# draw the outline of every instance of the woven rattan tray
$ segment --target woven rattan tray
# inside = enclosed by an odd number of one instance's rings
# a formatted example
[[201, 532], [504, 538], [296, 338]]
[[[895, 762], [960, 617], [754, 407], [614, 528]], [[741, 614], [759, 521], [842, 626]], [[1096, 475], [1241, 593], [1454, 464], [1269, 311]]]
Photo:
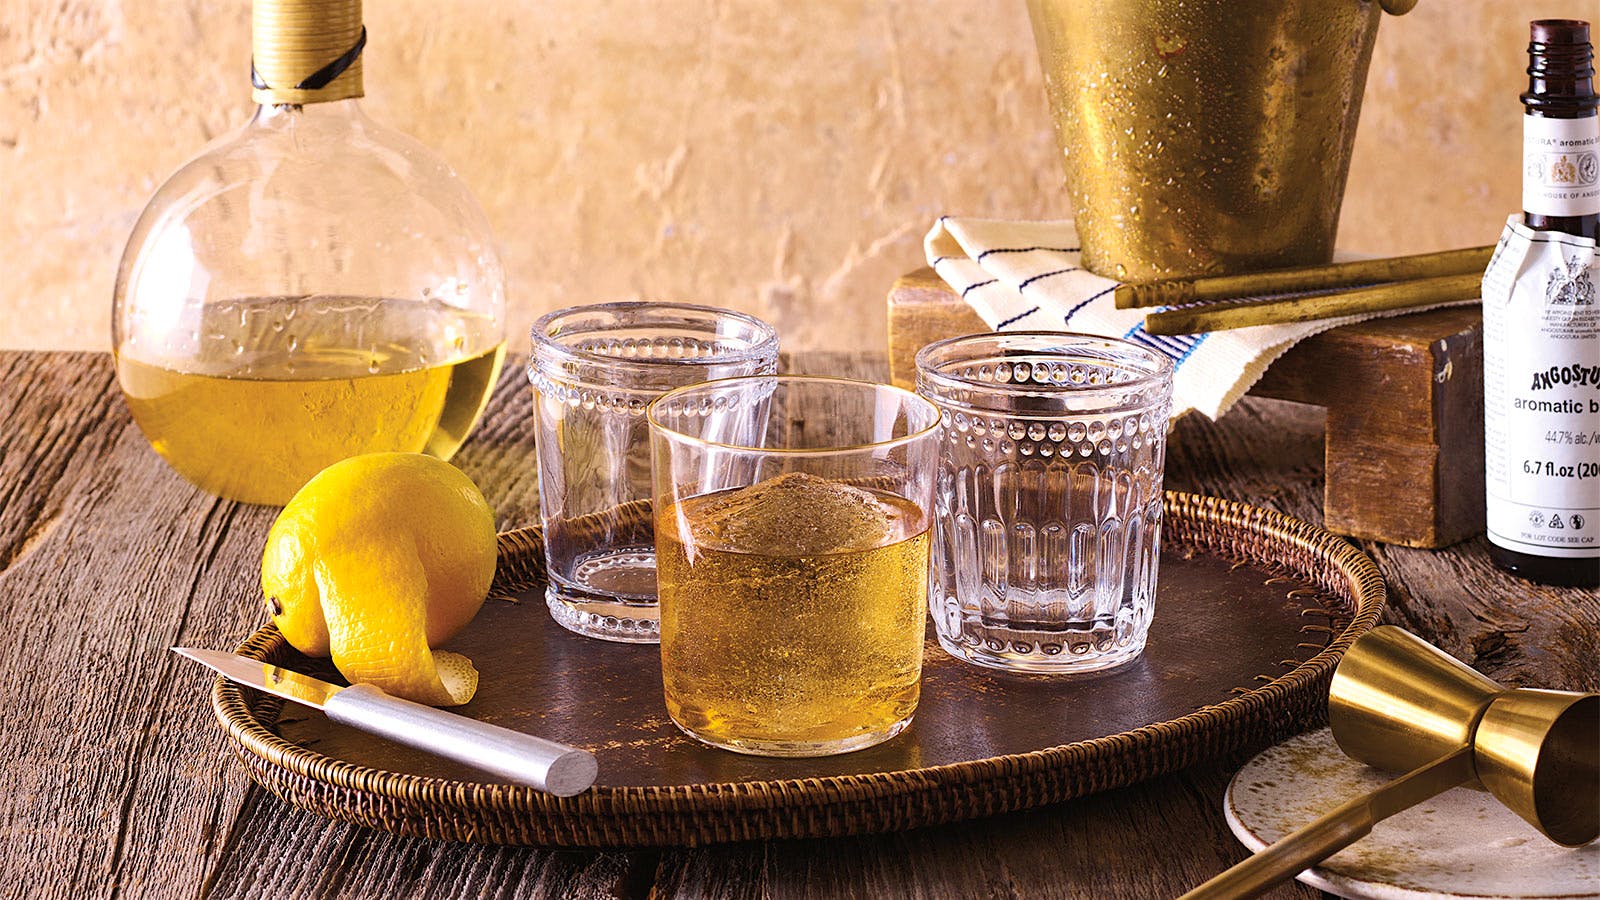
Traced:
[[[490, 843], [585, 847], [689, 845], [764, 838], [832, 836], [906, 829], [1053, 803], [1150, 778], [1222, 754], [1264, 746], [1323, 719], [1331, 671], [1350, 642], [1375, 625], [1384, 602], [1384, 584], [1371, 560], [1352, 545], [1318, 528], [1273, 512], [1205, 497], [1167, 493], [1160, 586], [1149, 646], [1140, 660], [1102, 676], [1062, 680], [997, 674], [958, 662], [929, 642], [921, 703], [914, 726], [892, 741], [858, 753], [813, 760], [761, 759], [704, 748], [673, 728], [662, 705], [656, 647], [599, 643], [569, 634], [551, 621], [542, 602], [542, 551], [537, 528], [502, 533], [496, 587], [482, 614], [450, 646], [470, 656], [484, 675], [480, 692], [463, 713], [594, 750], [602, 770], [597, 788], [565, 800], [502, 783], [329, 722], [323, 715], [218, 680], [212, 702], [238, 756], [254, 779], [288, 802], [333, 818], [400, 833]], [[270, 625], [247, 639], [239, 652], [335, 679], [327, 661], [300, 657]]]

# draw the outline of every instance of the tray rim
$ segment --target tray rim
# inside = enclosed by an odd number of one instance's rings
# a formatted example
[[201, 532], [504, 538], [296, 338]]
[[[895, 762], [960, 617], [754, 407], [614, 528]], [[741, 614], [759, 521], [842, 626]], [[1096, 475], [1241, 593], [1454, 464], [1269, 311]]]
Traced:
[[[1106, 736], [1014, 754], [913, 769], [800, 778], [647, 786], [598, 786], [573, 798], [557, 798], [523, 786], [462, 781], [398, 773], [328, 757], [278, 736], [273, 730], [281, 701], [263, 695], [253, 703], [242, 687], [219, 677], [213, 685], [212, 706], [233, 750], [255, 781], [292, 804], [334, 818], [398, 833], [490, 843], [571, 847], [689, 846], [735, 840], [834, 836], [899, 830], [1029, 808], [1140, 781], [1216, 755], [1265, 744], [1317, 723], [1325, 714], [1325, 695], [1319, 697], [1348, 644], [1376, 625], [1386, 602], [1385, 583], [1373, 560], [1355, 545], [1316, 526], [1281, 513], [1221, 498], [1169, 491], [1164, 493], [1164, 539], [1174, 530], [1186, 534], [1181, 543], [1215, 551], [1230, 532], [1254, 535], [1328, 566], [1345, 584], [1319, 583], [1323, 590], [1349, 598], [1349, 621], [1318, 653], [1260, 686], [1175, 718]], [[543, 579], [542, 534], [536, 525], [499, 535], [503, 564], [496, 586], [505, 592], [504, 579]], [[270, 622], [243, 642], [236, 652], [261, 660], [287, 645]], [[1159, 757], [1141, 773], [1098, 773], [1094, 766], [1153, 752]], [[1294, 568], [1284, 559], [1250, 558], [1257, 565], [1288, 567], [1304, 580], [1317, 581], [1309, 564]], [[887, 801], [922, 797], [932, 804], [921, 810], [880, 808]], [[950, 798], [940, 794], [965, 789], [973, 796]], [[1260, 734], [1235, 734], [1255, 722]]]

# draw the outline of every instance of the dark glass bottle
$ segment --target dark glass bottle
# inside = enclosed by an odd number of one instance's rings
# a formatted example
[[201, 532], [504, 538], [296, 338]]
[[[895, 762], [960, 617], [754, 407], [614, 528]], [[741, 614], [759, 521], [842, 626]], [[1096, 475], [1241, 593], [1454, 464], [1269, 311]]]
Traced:
[[[1552, 160], [1530, 136], [1556, 134], [1564, 136], [1600, 134], [1600, 98], [1595, 94], [1593, 56], [1589, 22], [1554, 18], [1530, 22], [1529, 89], [1520, 96], [1525, 109], [1524, 178], [1524, 222], [1530, 229], [1600, 239], [1600, 199], [1570, 199], [1551, 194], [1547, 177]], [[1600, 549], [1587, 556], [1541, 555], [1536, 547], [1514, 549], [1498, 544], [1491, 533], [1490, 548], [1492, 557], [1499, 566], [1518, 576], [1553, 585], [1593, 587], [1600, 584]], [[1585, 158], [1581, 152], [1571, 159], [1557, 155], [1555, 165], [1572, 166], [1593, 184], [1594, 151]], [[1578, 481], [1577, 491], [1600, 492], [1594, 477]], [[1587, 459], [1594, 460], [1597, 449], [1591, 444]]]
[[[1583, 20], [1534, 20], [1530, 25], [1529, 65], [1527, 71], [1530, 81], [1528, 90], [1521, 95], [1525, 116], [1561, 120], [1594, 119], [1600, 111], [1600, 98], [1595, 91], [1593, 57], [1589, 23]], [[1552, 215], [1545, 211], [1524, 208], [1524, 222], [1535, 230], [1555, 231], [1600, 240], [1600, 210], [1574, 215]]]

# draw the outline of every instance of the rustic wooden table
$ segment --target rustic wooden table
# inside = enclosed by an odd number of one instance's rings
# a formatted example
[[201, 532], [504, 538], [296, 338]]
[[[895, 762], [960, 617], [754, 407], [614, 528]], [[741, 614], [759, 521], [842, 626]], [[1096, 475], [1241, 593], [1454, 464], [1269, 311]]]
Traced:
[[[0, 664], [0, 895], [23, 897], [992, 897], [1170, 897], [1244, 856], [1223, 822], [1219, 801], [1236, 759], [1052, 808], [900, 834], [821, 841], [759, 843], [659, 852], [557, 852], [439, 843], [364, 830], [294, 809], [253, 785], [231, 759], [208, 704], [211, 677], [167, 652], [170, 645], [231, 646], [265, 618], [256, 593], [258, 555], [275, 510], [217, 500], [191, 487], [162, 464], [133, 426], [104, 354], [0, 352], [0, 624], [11, 643]], [[1391, 584], [1390, 621], [1407, 626], [1489, 674], [1512, 684], [1600, 690], [1600, 593], [1535, 587], [1498, 573], [1479, 539], [1439, 552], [1367, 545]], [[1179, 424], [1168, 463], [1168, 485], [1255, 503], [1320, 522], [1322, 411], [1279, 401], [1248, 399], [1218, 424], [1192, 419]], [[535, 521], [537, 498], [528, 397], [519, 363], [509, 364], [482, 424], [456, 461], [487, 493], [505, 529]], [[796, 359], [793, 370], [885, 377], [883, 357], [814, 355]], [[1317, 897], [1298, 884], [1280, 888], [1272, 897]]]

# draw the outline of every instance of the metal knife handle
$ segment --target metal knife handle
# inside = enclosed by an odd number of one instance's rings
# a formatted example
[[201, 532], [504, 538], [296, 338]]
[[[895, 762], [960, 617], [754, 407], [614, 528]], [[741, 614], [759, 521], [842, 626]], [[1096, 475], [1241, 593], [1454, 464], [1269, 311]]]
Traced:
[[330, 719], [503, 777], [561, 797], [572, 796], [590, 788], [596, 779], [598, 767], [595, 757], [586, 751], [398, 698], [370, 685], [356, 684], [337, 693], [325, 702], [324, 711]]

